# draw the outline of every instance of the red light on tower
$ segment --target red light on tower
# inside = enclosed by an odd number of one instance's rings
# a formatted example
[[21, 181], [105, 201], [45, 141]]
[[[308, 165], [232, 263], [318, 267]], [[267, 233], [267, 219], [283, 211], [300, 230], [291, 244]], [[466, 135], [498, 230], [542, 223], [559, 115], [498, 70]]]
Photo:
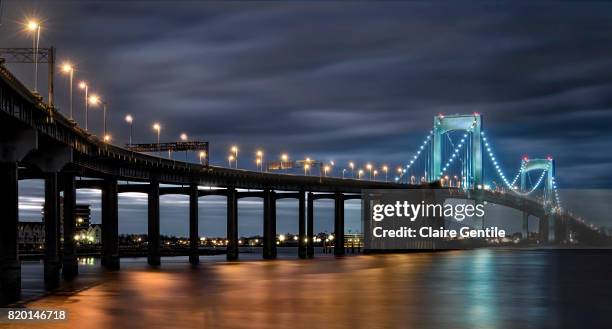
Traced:
[[547, 160], [552, 160], [553, 159], [552, 156], [548, 155], [547, 158]]
[[474, 114], [473, 112], [474, 116], [478, 116], [481, 114], [478, 112], [474, 112]]
[[442, 118], [444, 118], [444, 114], [443, 113], [439, 113], [439, 117]]
[[523, 157], [524, 162], [525, 161], [529, 161], [529, 159], [527, 155], [526, 155], [524, 156]]

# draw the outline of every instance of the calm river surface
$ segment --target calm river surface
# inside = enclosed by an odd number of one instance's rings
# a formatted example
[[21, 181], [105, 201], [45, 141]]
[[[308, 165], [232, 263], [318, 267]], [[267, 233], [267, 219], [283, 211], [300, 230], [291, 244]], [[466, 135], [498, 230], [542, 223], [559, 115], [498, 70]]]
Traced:
[[60, 291], [43, 297], [37, 296], [36, 282], [43, 280], [37, 274], [36, 264], [24, 264], [24, 294], [31, 299], [23, 306], [35, 308], [63, 308], [69, 312], [69, 321], [55, 324], [0, 325], [9, 328], [310, 328], [522, 328], [612, 328], [612, 251], [512, 250], [481, 250], [381, 255], [358, 255], [338, 259], [325, 255], [311, 260], [299, 260], [289, 257], [273, 261], [260, 261], [257, 255], [241, 255], [243, 261], [226, 263], [221, 256], [201, 257], [203, 263], [192, 269], [185, 258], [163, 258], [161, 268], [152, 269], [146, 265], [146, 259], [122, 259], [122, 271], [111, 273], [102, 272], [97, 264], [82, 264], [80, 269], [82, 274], [75, 282], [64, 285]]

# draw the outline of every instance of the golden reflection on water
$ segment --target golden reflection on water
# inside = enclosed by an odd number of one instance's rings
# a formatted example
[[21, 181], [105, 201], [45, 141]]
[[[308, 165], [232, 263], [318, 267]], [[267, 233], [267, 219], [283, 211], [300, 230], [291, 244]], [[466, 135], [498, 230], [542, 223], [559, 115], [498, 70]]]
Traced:
[[[202, 263], [197, 269], [181, 262], [165, 263], [157, 270], [140, 263], [106, 275], [101, 284], [72, 295], [52, 295], [31, 303], [27, 307], [62, 308], [68, 310], [70, 319], [67, 323], [49, 324], [33, 324], [30, 328], [293, 328], [496, 328], [496, 323], [514, 321], [514, 319], [499, 319], [505, 314], [514, 314], [516, 305], [503, 303], [517, 298], [512, 288], [506, 289], [496, 273], [495, 256], [486, 251], [471, 252], [467, 256], [465, 252], [456, 252], [383, 255], [305, 260], [247, 261], [232, 263]], [[512, 278], [518, 286], [524, 284], [520, 278]], [[527, 297], [533, 292], [523, 291]]]

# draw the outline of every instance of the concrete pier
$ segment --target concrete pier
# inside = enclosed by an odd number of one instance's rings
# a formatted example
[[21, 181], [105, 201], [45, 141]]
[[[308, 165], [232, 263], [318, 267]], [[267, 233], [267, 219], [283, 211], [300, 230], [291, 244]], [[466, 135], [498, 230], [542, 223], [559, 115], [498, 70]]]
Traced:
[[63, 245], [62, 268], [62, 276], [66, 279], [71, 279], [78, 275], [78, 266], [75, 248], [75, 220], [76, 194], [75, 179], [73, 174], [64, 174], [62, 178], [63, 202], [63, 232], [64, 238]]
[[237, 192], [235, 188], [231, 187], [227, 191], [227, 238], [228, 242], [227, 245], [227, 252], [226, 256], [227, 260], [236, 260], [239, 258], [238, 239], [238, 203]]
[[44, 276], [44, 280], [46, 289], [54, 289], [59, 285], [60, 270], [61, 265], [59, 257], [59, 233], [59, 207], [58, 176], [57, 172], [45, 173], [45, 195], [44, 214], [45, 236]]
[[160, 265], [160, 220], [159, 191], [159, 182], [154, 180], [150, 182], [148, 197], [148, 264], [154, 266]]
[[198, 220], [199, 216], [198, 211], [198, 187], [195, 183], [189, 186], [189, 262], [193, 265], [197, 265], [199, 262], [199, 254], [198, 245], [199, 247]]
[[0, 197], [0, 207], [3, 213], [0, 222], [0, 305], [9, 303], [18, 300], [20, 296], [21, 284], [21, 265], [19, 260], [17, 243], [18, 235], [18, 167], [16, 162], [0, 162]]

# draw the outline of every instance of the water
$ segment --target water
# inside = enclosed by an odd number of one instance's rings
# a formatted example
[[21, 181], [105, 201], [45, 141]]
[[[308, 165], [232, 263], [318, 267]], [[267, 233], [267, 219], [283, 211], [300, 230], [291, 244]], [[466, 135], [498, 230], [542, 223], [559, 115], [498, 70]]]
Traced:
[[[27, 303], [27, 307], [55, 307], [68, 309], [70, 322], [61, 324], [32, 325], [27, 328], [317, 328], [522, 328], [612, 328], [612, 272], [611, 251], [563, 250], [493, 250], [481, 249], [449, 252], [351, 256], [337, 259], [332, 256], [323, 256], [310, 260], [298, 260], [291, 257], [272, 261], [261, 261], [258, 254], [241, 254], [242, 262], [226, 263], [222, 256], [202, 257], [202, 264], [194, 269], [187, 264], [186, 258], [164, 258], [159, 269], [149, 269], [144, 259], [122, 259], [122, 271], [113, 273], [102, 272], [97, 264], [81, 265], [82, 276], [58, 293], [38, 298]], [[34, 276], [30, 265], [24, 265], [24, 272]]]

